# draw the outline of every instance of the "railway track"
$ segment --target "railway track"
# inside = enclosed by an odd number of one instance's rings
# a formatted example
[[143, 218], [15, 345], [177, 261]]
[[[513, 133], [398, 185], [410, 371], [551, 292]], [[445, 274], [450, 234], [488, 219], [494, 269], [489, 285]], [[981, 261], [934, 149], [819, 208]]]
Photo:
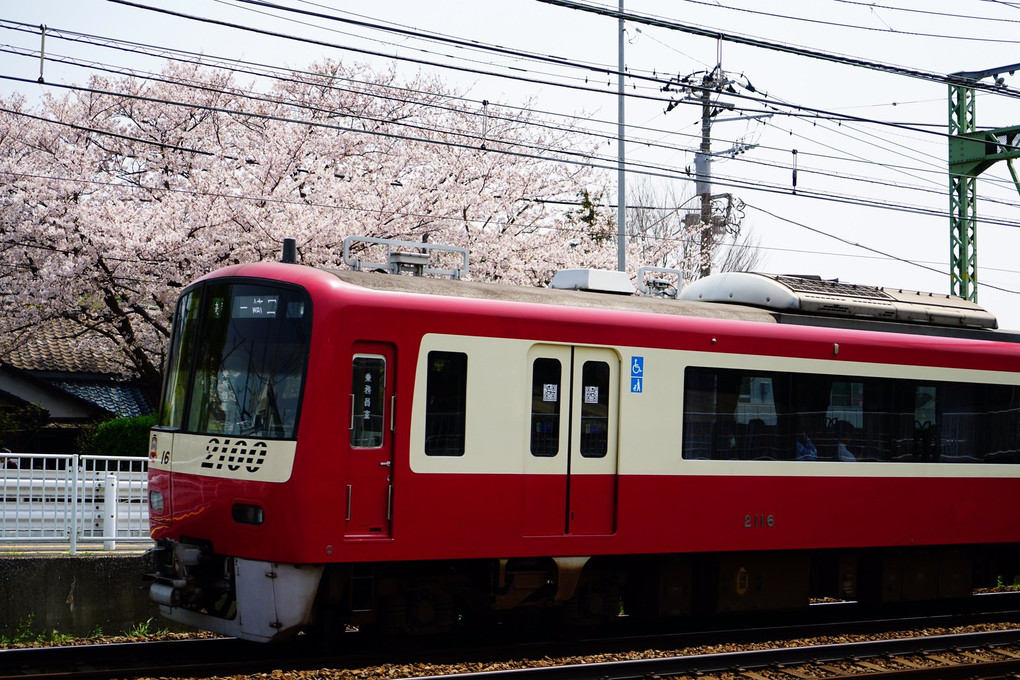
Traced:
[[[616, 679], [713, 674], [724, 671], [748, 679], [834, 676], [833, 669], [846, 668], [846, 674], [932, 672], [938, 667], [965, 666], [971, 678], [1002, 667], [1002, 672], [1020, 673], [1020, 623], [1010, 624], [1007, 630], [932, 636], [930, 630], [997, 620], [1020, 622], [1020, 611], [1008, 608], [1010, 597], [985, 599], [1001, 612], [937, 617], [891, 618], [823, 622], [841, 607], [816, 608], [815, 620], [786, 625], [732, 628], [709, 631], [635, 634], [624, 637], [591, 636], [570, 641], [517, 640], [493, 646], [491, 636], [466, 647], [463, 639], [416, 638], [399, 641], [366, 639], [358, 634], [346, 635], [339, 642], [340, 653], [326, 653], [309, 638], [290, 645], [260, 645], [227, 638], [0, 650], [0, 680], [104, 680], [108, 678], [186, 677], [201, 678], [315, 670], [318, 678], [356, 668], [361, 679], [450, 674], [464, 680], [465, 669], [499, 669], [500, 678], [519, 673], [533, 680]], [[864, 637], [884, 636], [894, 632], [900, 639], [846, 642]], [[979, 660], [999, 666], [978, 666]], [[818, 640], [842, 640], [838, 645]], [[740, 646], [740, 651], [717, 651]], [[646, 651], [673, 649], [676, 653]], [[569, 662], [584, 658], [582, 665]], [[656, 658], [636, 658], [654, 654]]]
[[[913, 679], [918, 678], [1015, 678], [1020, 671], [1020, 628], [1011, 630], [916, 638], [663, 657], [592, 663], [588, 662], [421, 676], [434, 680], [627, 680], [669, 677], [679, 680], [721, 677], [772, 680], [836, 677]], [[229, 639], [175, 641], [171, 643], [135, 643], [35, 650], [35, 666], [0, 667], [0, 678], [26, 680], [131, 677], [219, 677], [242, 676], [282, 668], [291, 673], [314, 669], [316, 677], [327, 677], [346, 668], [360, 668], [361, 661], [350, 656], [340, 665], [333, 659], [286, 654], [256, 653], [252, 659], [252, 651], [267, 649]], [[415, 677], [414, 673], [402, 673], [389, 664], [383, 669], [362, 669], [358, 677]]]
[[[469, 680], [628, 680], [669, 677], [678, 680], [704, 680], [716, 676], [769, 680], [838, 677], [876, 678], [978, 678], [1014, 677], [1020, 670], [1020, 628], [1012, 630], [929, 637], [796, 647], [595, 663], [586, 663], [472, 673]], [[463, 674], [429, 676], [429, 680], [467, 680]]]
[[133, 677], [160, 677], [170, 675], [178, 677], [201, 677], [218, 673], [231, 674], [253, 672], [287, 662], [278, 649], [250, 644], [231, 638], [205, 638], [166, 641], [76, 645], [55, 647], [23, 648], [0, 650], [0, 680], [42, 680], [58, 678], [81, 680]]

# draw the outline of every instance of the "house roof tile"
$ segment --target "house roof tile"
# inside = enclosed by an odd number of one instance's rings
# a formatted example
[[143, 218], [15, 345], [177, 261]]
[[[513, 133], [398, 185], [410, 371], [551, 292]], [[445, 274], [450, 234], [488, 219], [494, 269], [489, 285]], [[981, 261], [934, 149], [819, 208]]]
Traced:
[[124, 379], [132, 377], [122, 361], [117, 360], [118, 349], [113, 341], [95, 332], [91, 332], [79, 323], [64, 319], [56, 319], [41, 323], [24, 333], [13, 347], [0, 355], [0, 360], [22, 370], [55, 373], [104, 375]]

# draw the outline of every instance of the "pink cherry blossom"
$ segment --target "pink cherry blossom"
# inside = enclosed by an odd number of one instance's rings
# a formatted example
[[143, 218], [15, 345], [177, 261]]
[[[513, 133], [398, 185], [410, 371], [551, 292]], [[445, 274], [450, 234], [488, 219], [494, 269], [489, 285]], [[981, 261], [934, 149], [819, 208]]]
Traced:
[[[0, 119], [0, 308], [8, 331], [0, 339], [0, 356], [28, 328], [46, 318], [72, 318], [116, 344], [127, 370], [152, 387], [159, 383], [174, 301], [182, 285], [227, 264], [278, 258], [282, 239], [296, 237], [300, 262], [313, 266], [340, 266], [343, 239], [350, 235], [394, 238], [462, 246], [472, 252], [468, 278], [526, 285], [544, 285], [560, 267], [616, 267], [615, 211], [604, 205], [583, 221], [572, 208], [581, 196], [608, 196], [612, 175], [582, 162], [596, 147], [588, 138], [559, 124], [540, 126], [538, 116], [523, 109], [488, 105], [483, 138], [480, 107], [447, 91], [441, 82], [424, 76], [401, 82], [393, 71], [379, 73], [362, 66], [326, 62], [274, 83], [246, 82], [219, 69], [168, 65], [159, 80], [93, 78], [85, 89], [46, 99], [31, 108], [20, 95], [6, 99]], [[681, 263], [673, 241], [638, 239], [627, 245], [629, 265]]]

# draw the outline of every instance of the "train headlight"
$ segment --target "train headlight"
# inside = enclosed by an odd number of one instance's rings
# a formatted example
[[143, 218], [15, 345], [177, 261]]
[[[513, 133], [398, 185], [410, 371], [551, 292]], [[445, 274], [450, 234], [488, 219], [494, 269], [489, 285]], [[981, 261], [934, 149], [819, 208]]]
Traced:
[[149, 505], [150, 509], [153, 514], [162, 514], [164, 509], [164, 497], [162, 493], [154, 490], [149, 490]]
[[253, 504], [235, 504], [232, 509], [232, 516], [235, 522], [243, 524], [254, 525], [261, 525], [264, 521], [264, 512], [262, 508]]

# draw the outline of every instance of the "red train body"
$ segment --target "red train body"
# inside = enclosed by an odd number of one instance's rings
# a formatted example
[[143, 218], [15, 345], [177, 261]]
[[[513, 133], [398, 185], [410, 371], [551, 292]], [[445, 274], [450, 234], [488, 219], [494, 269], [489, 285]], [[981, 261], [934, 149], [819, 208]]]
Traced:
[[[815, 595], [886, 601], [968, 596], [974, 586], [1014, 574], [1020, 537], [1014, 501], [1020, 490], [1020, 360], [1016, 337], [996, 330], [936, 327], [929, 323], [863, 320], [738, 305], [492, 285], [266, 263], [229, 267], [188, 287], [178, 305], [159, 426], [154, 430], [150, 464], [150, 513], [159, 573], [150, 593], [172, 620], [255, 640], [280, 639], [310, 626], [373, 626], [394, 630], [437, 630], [478, 618], [542, 611], [573, 620], [797, 607]], [[947, 301], [951, 317], [963, 303]]]

